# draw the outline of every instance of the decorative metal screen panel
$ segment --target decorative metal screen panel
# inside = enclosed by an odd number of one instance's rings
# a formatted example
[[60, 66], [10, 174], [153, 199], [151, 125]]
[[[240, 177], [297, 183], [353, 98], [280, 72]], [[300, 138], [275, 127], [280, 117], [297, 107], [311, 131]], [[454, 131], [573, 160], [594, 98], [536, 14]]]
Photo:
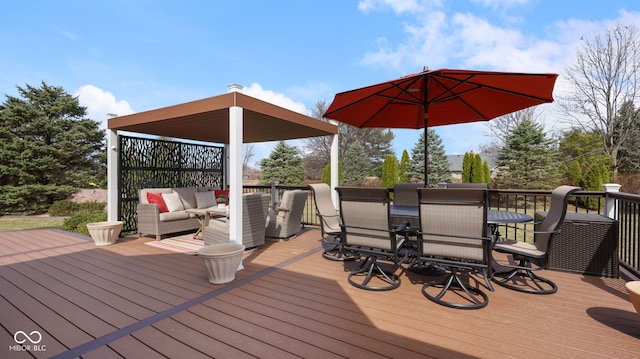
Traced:
[[136, 208], [139, 200], [138, 191], [143, 188], [178, 187], [223, 187], [224, 147], [207, 145], [193, 144], [164, 140], [119, 136], [119, 193], [118, 214], [119, 220], [124, 221], [123, 232], [134, 232], [137, 228], [137, 217]]

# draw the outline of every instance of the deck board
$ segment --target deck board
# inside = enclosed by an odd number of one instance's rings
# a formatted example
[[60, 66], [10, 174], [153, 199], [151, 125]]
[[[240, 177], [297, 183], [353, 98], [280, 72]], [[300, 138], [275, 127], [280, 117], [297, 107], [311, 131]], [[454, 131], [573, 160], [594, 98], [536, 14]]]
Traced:
[[88, 358], [115, 357], [131, 358], [234, 357], [373, 358], [377, 357], [404, 358], [536, 358], [541, 357], [576, 358], [607, 358], [640, 357], [640, 316], [635, 313], [626, 293], [623, 280], [552, 271], [543, 273], [558, 284], [558, 293], [543, 296], [520, 293], [496, 286], [488, 306], [480, 310], [464, 311], [446, 308], [425, 300], [420, 291], [425, 277], [406, 271], [402, 277], [403, 284], [396, 290], [385, 292], [364, 291], [351, 286], [346, 279], [348, 271], [358, 264], [327, 261], [320, 256], [319, 230], [310, 230], [288, 241], [271, 242], [245, 253], [244, 270], [238, 272], [235, 281], [226, 285], [210, 285], [199, 257], [170, 252], [145, 245], [154, 238], [132, 236], [108, 247], [96, 247], [89, 238], [56, 230], [0, 231], [0, 357], [6, 357], [2, 351], [14, 342], [13, 335], [16, 331], [41, 331], [47, 351], [38, 353], [9, 353], [18, 357], [73, 357], [77, 355]]

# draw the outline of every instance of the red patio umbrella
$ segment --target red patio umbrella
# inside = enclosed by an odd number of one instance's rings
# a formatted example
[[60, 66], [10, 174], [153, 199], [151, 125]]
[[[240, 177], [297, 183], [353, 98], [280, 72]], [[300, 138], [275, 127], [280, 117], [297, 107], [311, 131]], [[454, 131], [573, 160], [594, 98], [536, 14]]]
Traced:
[[[542, 74], [440, 69], [405, 76], [397, 79], [353, 90], [338, 93], [325, 113], [324, 117], [362, 128], [366, 127], [387, 128], [410, 128], [417, 129], [445, 125], [490, 120], [497, 117], [543, 103], [553, 102], [552, 92], [558, 75], [551, 73]], [[425, 162], [427, 158], [427, 137], [425, 132]], [[425, 185], [427, 184], [427, 163], [425, 163]]]

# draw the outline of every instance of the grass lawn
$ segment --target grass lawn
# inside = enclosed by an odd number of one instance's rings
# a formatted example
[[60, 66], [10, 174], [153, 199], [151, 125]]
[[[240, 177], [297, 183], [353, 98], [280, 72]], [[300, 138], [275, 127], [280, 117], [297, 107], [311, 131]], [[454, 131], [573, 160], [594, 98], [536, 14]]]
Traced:
[[17, 218], [6, 217], [2, 217], [0, 220], [0, 231], [25, 230], [30, 229], [53, 228], [61, 228], [65, 218], [55, 217], [57, 218], [51, 218], [45, 217], [35, 218], [15, 217]]

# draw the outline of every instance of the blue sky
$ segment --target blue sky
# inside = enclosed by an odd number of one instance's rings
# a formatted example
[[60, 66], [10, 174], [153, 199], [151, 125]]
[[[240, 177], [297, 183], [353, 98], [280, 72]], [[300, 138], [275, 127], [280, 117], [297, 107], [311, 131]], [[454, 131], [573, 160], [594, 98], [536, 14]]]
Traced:
[[[83, 0], [27, 1], [3, 3], [3, 19], [0, 23], [0, 89], [3, 95], [17, 95], [16, 86], [47, 84], [61, 87], [78, 97], [93, 120], [106, 121], [106, 113], [125, 114], [153, 109], [226, 93], [230, 83], [242, 84], [248, 94], [306, 114], [320, 99], [330, 103], [336, 93], [421, 71], [423, 67], [559, 73], [574, 62], [582, 37], [590, 38], [596, 33], [602, 33], [616, 23], [640, 23], [640, 4], [635, 0], [431, 0], [382, 0], [262, 1], [258, 0], [210, 1]], [[436, 127], [448, 154], [460, 154], [491, 142], [485, 123]], [[397, 154], [412, 148], [421, 131], [399, 130], [393, 143]], [[559, 127], [558, 115], [551, 104], [540, 106], [547, 131]], [[267, 156], [274, 144], [256, 144], [254, 162]], [[556, 94], [568, 90], [561, 77], [556, 86]]]

